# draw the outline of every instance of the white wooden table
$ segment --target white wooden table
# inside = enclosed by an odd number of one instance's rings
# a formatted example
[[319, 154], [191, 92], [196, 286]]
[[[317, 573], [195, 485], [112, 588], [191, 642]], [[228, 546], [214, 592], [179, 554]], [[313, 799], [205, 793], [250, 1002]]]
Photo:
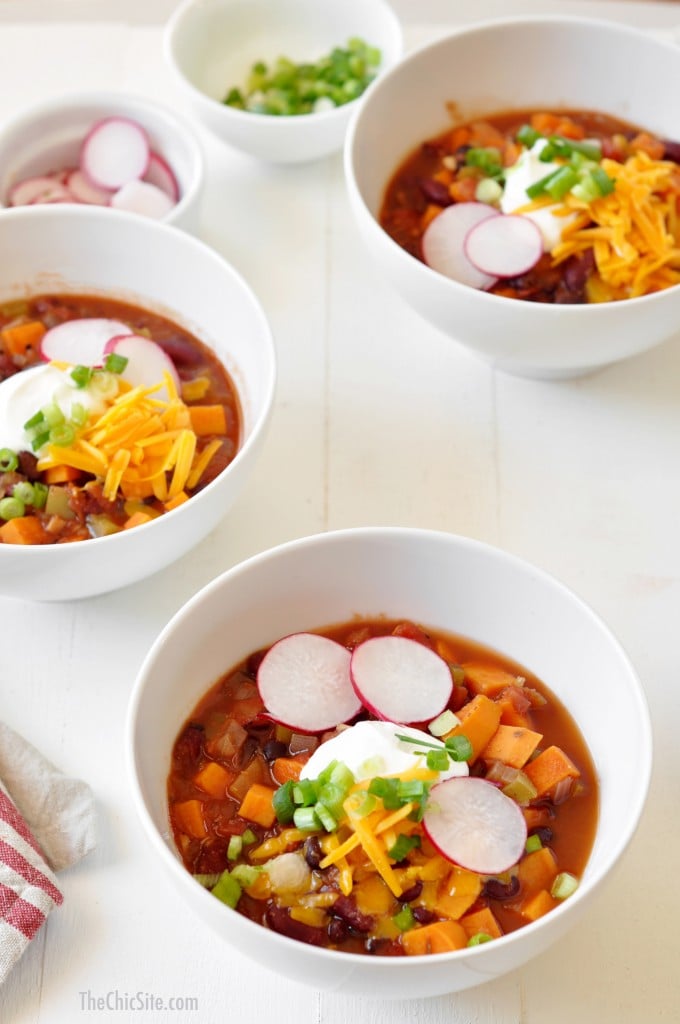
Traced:
[[[0, 992], [1, 1024], [72, 1024], [79, 1021], [211, 1024], [228, 1020], [297, 1024], [474, 1024], [646, 1024], [679, 1020], [680, 822], [679, 800], [680, 671], [677, 636], [680, 613], [680, 337], [643, 356], [585, 379], [564, 383], [533, 382], [499, 375], [458, 349], [399, 302], [362, 249], [345, 197], [340, 156], [307, 167], [267, 168], [228, 152], [206, 136], [209, 167], [202, 235], [243, 273], [259, 295], [272, 323], [281, 367], [276, 408], [262, 459], [238, 503], [217, 530], [192, 553], [148, 582], [87, 602], [40, 606], [0, 599], [0, 715], [67, 772], [89, 780], [98, 798], [100, 841], [96, 854], [61, 878], [67, 895]], [[495, 543], [543, 567], [577, 590], [611, 625], [636, 663], [649, 697], [655, 733], [655, 775], [644, 822], [614, 880], [581, 927], [522, 971], [457, 996], [402, 1003], [376, 1003], [294, 986], [230, 952], [199, 925], [157, 871], [131, 806], [122, 749], [128, 695], [142, 658], [164, 623], [196, 589], [246, 556], [291, 538], [329, 529], [372, 523], [439, 528]], [[61, 90], [98, 86], [133, 91], [180, 104], [160, 51], [161, 24], [174, 5], [170, 0], [0, 0], [0, 115]], [[680, 37], [680, 4], [584, 1], [506, 3], [490, 0], [399, 0], [409, 48], [453, 26], [514, 11], [593, 13]], [[179, 997], [193, 1010], [148, 1009], [150, 996], [166, 1004]], [[142, 992], [147, 1010], [121, 1010], [121, 1000]]]

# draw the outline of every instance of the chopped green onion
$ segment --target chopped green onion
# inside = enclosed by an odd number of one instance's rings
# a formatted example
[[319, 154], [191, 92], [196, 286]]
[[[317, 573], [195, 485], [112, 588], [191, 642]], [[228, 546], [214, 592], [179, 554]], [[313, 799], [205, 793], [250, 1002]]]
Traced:
[[97, 370], [93, 375], [90, 382], [90, 386], [91, 390], [104, 399], [113, 399], [118, 395], [119, 389], [119, 383], [117, 375], [103, 370]]
[[0, 472], [12, 472], [17, 469], [19, 462], [17, 454], [9, 448], [2, 448], [0, 451]]
[[398, 781], [398, 793], [401, 804], [407, 803], [412, 801], [421, 802], [426, 798], [429, 792], [429, 784], [419, 779], [412, 779], [414, 780]]
[[615, 182], [600, 166], [595, 166], [590, 173], [599, 190], [601, 196], [606, 196], [615, 190]]
[[562, 199], [579, 180], [577, 172], [571, 167], [567, 165], [563, 165], [553, 174], [545, 186], [545, 192], [551, 196], [555, 201]]
[[212, 894], [224, 903], [232, 908], [235, 908], [241, 896], [241, 887], [238, 881], [232, 876], [227, 869], [220, 876], [219, 880], [211, 890]]
[[255, 833], [248, 827], [243, 833], [241, 837], [243, 845], [250, 845], [255, 842], [257, 842], [257, 837]]
[[298, 806], [307, 807], [315, 804], [318, 798], [317, 788], [314, 781], [308, 778], [304, 778], [293, 784], [292, 796], [294, 803]]
[[392, 919], [397, 928], [401, 931], [406, 931], [413, 927], [415, 923], [415, 918], [412, 909], [408, 904], [404, 904], [399, 912], [394, 915]]
[[539, 835], [535, 834], [528, 837], [525, 844], [525, 852], [530, 853], [535, 852], [541, 849], [543, 844], [542, 843]]
[[292, 780], [288, 780], [274, 792], [272, 799], [272, 805], [278, 821], [282, 824], [287, 824], [293, 821], [295, 806], [293, 798], [293, 788], [294, 784]]
[[590, 160], [599, 161], [602, 156], [602, 151], [599, 143], [568, 139], [564, 136], [554, 135], [549, 137], [549, 144], [553, 146], [555, 153], [566, 158], [570, 157], [572, 153], [578, 153]]
[[344, 763], [335, 761], [333, 765], [328, 781], [333, 784], [343, 789], [347, 792], [356, 781], [353, 773]]
[[451, 731], [459, 722], [458, 717], [449, 709], [447, 709], [428, 724], [428, 730], [434, 737], [439, 737]]
[[40, 410], [37, 412], [23, 424], [23, 430], [30, 431], [39, 425], [43, 423], [44, 419], [43, 412]]
[[338, 822], [327, 806], [322, 801], [318, 801], [314, 806], [314, 810], [319, 821], [323, 827], [328, 832], [333, 832], [338, 826]]
[[75, 366], [70, 375], [78, 388], [85, 388], [90, 382], [93, 376], [94, 372], [93, 368], [83, 365]]
[[76, 427], [80, 427], [84, 426], [88, 418], [88, 412], [84, 406], [80, 403], [73, 403], [71, 409], [71, 421]]
[[529, 124], [523, 124], [518, 130], [516, 134], [517, 141], [524, 145], [527, 149], [531, 149], [537, 140], [544, 137]]
[[12, 496], [8, 496], [0, 499], [0, 518], [6, 521], [15, 518], [23, 516], [25, 512], [25, 505], [19, 498]]
[[431, 770], [441, 772], [447, 770], [450, 764], [450, 760], [448, 752], [444, 749], [440, 750], [429, 750], [426, 757], [426, 761], [427, 767]]
[[32, 503], [34, 508], [41, 509], [45, 507], [48, 493], [48, 486], [40, 482], [35, 482], [33, 485], [33, 499]]
[[465, 154], [465, 162], [467, 166], [476, 167], [483, 171], [486, 176], [490, 178], [494, 178], [502, 175], [503, 171], [501, 153], [496, 147], [479, 147], [469, 149]]
[[451, 759], [456, 762], [460, 762], [469, 761], [474, 751], [469, 738], [462, 734], [449, 737], [444, 743]]
[[56, 402], [52, 402], [42, 408], [42, 416], [45, 423], [50, 429], [64, 423], [66, 418], [63, 411]]
[[227, 860], [236, 860], [240, 855], [242, 851], [243, 843], [242, 837], [239, 835], [232, 835], [229, 840], [227, 851]]
[[477, 184], [475, 192], [475, 199], [479, 202], [490, 204], [497, 202], [501, 197], [503, 193], [502, 185], [494, 178], [490, 177], [485, 177]]
[[553, 171], [526, 188], [527, 196], [531, 199], [535, 199], [546, 193], [547, 188], [561, 168], [556, 171]]
[[34, 485], [28, 481], [20, 481], [12, 488], [12, 496], [18, 499], [26, 505], [34, 505]]
[[49, 433], [49, 443], [62, 447], [69, 447], [75, 441], [76, 433], [74, 427], [70, 424], [64, 422], [53, 427]]
[[302, 831], [316, 831], [320, 829], [321, 824], [313, 806], [302, 806], [295, 809], [293, 817], [293, 822], [296, 828]]
[[[371, 791], [369, 785], [369, 790], [366, 792], [359, 791], [349, 796], [346, 802], [348, 811], [354, 818], [362, 818], [368, 816], [376, 807], [375, 796]], [[390, 806], [393, 810], [402, 805], [398, 802]], [[383, 803], [386, 808], [388, 804]]]
[[527, 774], [518, 769], [515, 778], [502, 787], [502, 792], [520, 805], [525, 805], [537, 797], [537, 792], [536, 788]]
[[262, 867], [245, 864], [238, 864], [231, 870], [231, 877], [239, 883], [243, 888], [247, 888], [253, 884], [262, 871]]
[[399, 797], [398, 788], [398, 780], [393, 778], [384, 778], [378, 777], [371, 780], [367, 790], [368, 794], [377, 796], [382, 800], [383, 804], [386, 809], [395, 810], [402, 806], [402, 802]]
[[342, 805], [348, 794], [347, 790], [329, 781], [318, 789], [318, 799], [328, 810], [332, 814], [337, 818], [342, 817]]
[[469, 947], [473, 947], [487, 942], [492, 941], [492, 937], [488, 933], [480, 932], [472, 936], [468, 941], [467, 946]]
[[556, 899], [563, 900], [572, 895], [577, 889], [579, 885], [578, 879], [573, 875], [567, 872], [561, 872], [556, 877], [552, 885], [550, 892], [551, 896]]
[[391, 848], [387, 850], [388, 856], [398, 863], [404, 859], [411, 850], [421, 845], [420, 836], [416, 835], [410, 836], [404, 834], [400, 834]]
[[49, 431], [41, 431], [40, 433], [36, 433], [33, 437], [31, 443], [32, 450], [35, 452], [39, 451], [50, 439], [50, 435]]
[[111, 373], [120, 374], [124, 371], [127, 366], [129, 361], [128, 358], [114, 352], [110, 352], [107, 356], [104, 362], [104, 370]]
[[192, 875], [198, 883], [207, 888], [212, 888], [218, 881], [220, 877], [220, 873], [203, 874], [198, 874]]

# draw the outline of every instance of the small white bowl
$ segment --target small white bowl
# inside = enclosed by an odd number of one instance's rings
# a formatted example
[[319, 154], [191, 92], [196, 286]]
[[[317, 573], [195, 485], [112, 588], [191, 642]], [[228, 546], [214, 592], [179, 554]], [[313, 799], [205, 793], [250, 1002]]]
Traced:
[[8, 206], [8, 195], [13, 185], [27, 178], [78, 165], [80, 148], [88, 132], [95, 122], [108, 117], [119, 115], [135, 120], [147, 131], [152, 148], [169, 164], [177, 180], [180, 197], [162, 221], [190, 231], [197, 232], [204, 179], [204, 157], [195, 133], [185, 119], [156, 101], [128, 94], [103, 91], [68, 94], [28, 107], [0, 125], [0, 206]]
[[[222, 575], [194, 596], [163, 630], [143, 663], [130, 702], [126, 744], [135, 803], [159, 864], [192, 911], [237, 951], [292, 980], [321, 989], [386, 999], [427, 997], [472, 987], [521, 966], [563, 935], [590, 907], [635, 832], [648, 790], [652, 756], [650, 721], [642, 687], [630, 662], [610, 631], [586, 604], [555, 579], [496, 548], [449, 534], [409, 529], [377, 527], [329, 533], [293, 542], [258, 555]], [[171, 838], [167, 798], [167, 781], [174, 740], [199, 700], [219, 677], [250, 654], [289, 633], [344, 622], [356, 615], [379, 616], [409, 618], [426, 626], [461, 634], [500, 651], [535, 673], [569, 710], [579, 726], [597, 767], [600, 803], [594, 846], [578, 890], [568, 901], [539, 920], [493, 942], [447, 954], [411, 957], [376, 957], [322, 949], [289, 939], [222, 905], [186, 872]]]
[[0, 303], [38, 294], [92, 294], [132, 303], [178, 322], [214, 350], [231, 376], [239, 396], [242, 415], [242, 438], [239, 451], [223, 472], [181, 506], [141, 526], [117, 534], [66, 544], [23, 546], [0, 544], [0, 595], [42, 601], [71, 600], [109, 591], [145, 578], [179, 558], [211, 531], [239, 494], [261, 448], [273, 400], [275, 380], [275, 351], [269, 326], [259, 302], [243, 279], [220, 255], [188, 233], [144, 217], [122, 212], [115, 216], [102, 208], [58, 205], [17, 208], [0, 213], [0, 251], [13, 254], [0, 268]]
[[680, 287], [630, 300], [578, 306], [551, 305], [507, 298], [467, 287], [436, 272], [396, 245], [377, 220], [386, 187], [402, 161], [424, 141], [446, 131], [453, 123], [447, 104], [454, 103], [459, 121], [512, 109], [576, 109], [601, 111], [671, 139], [680, 137], [677, 97], [680, 93], [680, 54], [675, 44], [614, 22], [556, 16], [506, 19], [473, 26], [437, 41], [413, 53], [377, 81], [350, 123], [345, 148], [345, 170], [351, 204], [362, 239], [377, 265], [405, 302], [448, 336], [499, 370], [531, 377], [566, 377], [586, 373], [649, 349], [672, 336], [680, 328]]
[[295, 116], [275, 116], [246, 112], [226, 106], [222, 101], [231, 87], [243, 85], [255, 61], [272, 62], [283, 55], [298, 63], [306, 60], [315, 61], [355, 36], [380, 49], [383, 58], [377, 77], [398, 61], [402, 52], [402, 35], [399, 21], [386, 0], [204, 0], [185, 0], [171, 17], [165, 30], [164, 45], [166, 59], [176, 76], [194, 116], [220, 140], [244, 152], [265, 161], [288, 163], [315, 160], [341, 148], [352, 111], [363, 97], [329, 111]]

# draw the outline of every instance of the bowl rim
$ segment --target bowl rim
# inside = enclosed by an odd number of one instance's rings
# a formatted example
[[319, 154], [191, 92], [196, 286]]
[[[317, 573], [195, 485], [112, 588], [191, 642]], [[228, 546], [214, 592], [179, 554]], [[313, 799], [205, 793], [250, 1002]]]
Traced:
[[[674, 293], [680, 285], [644, 295], [605, 303], [573, 304], [535, 303], [525, 299], [508, 297], [465, 285], [436, 271], [398, 245], [384, 229], [370, 209], [359, 186], [355, 169], [357, 136], [362, 116], [372, 97], [388, 88], [393, 80], [405, 68], [417, 63], [439, 48], [445, 48], [457, 40], [526, 25], [552, 27], [568, 25], [586, 30], [596, 28], [618, 35], [640, 40], [672, 53], [677, 53], [677, 44], [634, 26], [602, 18], [573, 14], [522, 14], [478, 21], [450, 31], [436, 39], [415, 48], [376, 79], [366, 94], [366, 103], [353, 110], [343, 145], [343, 164], [345, 180], [352, 200], [361, 210], [366, 219], [366, 226], [404, 267], [411, 266], [424, 281], [440, 280], [440, 287], [450, 289], [452, 297], [477, 295], [482, 303], [493, 303], [499, 308], [535, 309], [540, 304], [540, 315], [548, 318], [567, 317], [575, 321], [574, 329], [578, 330], [577, 321], [585, 317], [605, 319], [612, 315], [612, 309], [630, 308], [631, 304], [642, 307], [663, 301], [669, 293]], [[389, 175], [383, 185], [383, 192], [389, 180]]]
[[[240, 446], [231, 462], [208, 484], [191, 499], [159, 517], [134, 528], [137, 536], [173, 516], [175, 520], [193, 515], [196, 505], [193, 499], [220, 489], [226, 476], [231, 476], [248, 457], [251, 449], [256, 446], [266, 427], [274, 405], [277, 374], [277, 354], [272, 330], [265, 310], [254, 290], [239, 271], [219, 252], [205, 242], [174, 224], [142, 217], [126, 211], [117, 211], [118, 217], [144, 232], [160, 233], [183, 240], [180, 244], [202, 253], [229, 273], [252, 307], [259, 321], [268, 367], [267, 377], [263, 381], [261, 409], [248, 435]], [[0, 235], [3, 222], [8, 218], [56, 219], [78, 217], [86, 220], [108, 218], [103, 224], [107, 228], [109, 213], [103, 208], [85, 205], [68, 207], [44, 205], [40, 206], [27, 206], [4, 209], [0, 212]], [[0, 544], [0, 567], [4, 558], [17, 557], [17, 551], [21, 551], [21, 556], [29, 566], [28, 559], [38, 560], [59, 557], [58, 551], [68, 552], [70, 545], [29, 545], [19, 547]], [[98, 551], [108, 545], [113, 556], [117, 545], [125, 544], [131, 532], [122, 531], [107, 536], [93, 537], [78, 543], [90, 545], [96, 542]], [[240, 400], [239, 387], [234, 383], [235, 390]]]
[[176, 42], [184, 22], [194, 16], [194, 12], [207, 7], [203, 0], [183, 0], [167, 20], [163, 33], [162, 48], [166, 62], [179, 82], [188, 89], [191, 96], [211, 111], [222, 110], [224, 118], [233, 119], [235, 125], [262, 124], [275, 131], [282, 132], [292, 125], [314, 122], [319, 124], [349, 118], [379, 78], [402, 60], [404, 46], [402, 25], [388, 0], [370, 0], [380, 7], [387, 19], [391, 21], [391, 30], [396, 41], [394, 61], [387, 65], [380, 65], [376, 74], [362, 94], [347, 103], [328, 110], [314, 111], [304, 114], [281, 116], [242, 110], [226, 105], [197, 87], [181, 68], [176, 55]]
[[[25, 104], [0, 124], [0, 146], [23, 128], [30, 128], [31, 124], [54, 114], [67, 114], [75, 108], [93, 106], [112, 107], [111, 111], [100, 116], [110, 116], [119, 106], [130, 108], [121, 114], [134, 119], [134, 109], [148, 115], [152, 132], [154, 119], [161, 122], [174, 133], [179, 143], [188, 153], [190, 164], [190, 179], [186, 188], [172, 208], [159, 222], [173, 225], [198, 198], [205, 180], [205, 156], [199, 139], [191, 123], [182, 115], [161, 101], [135, 92], [96, 89], [92, 90], [67, 90], [49, 98]], [[0, 196], [0, 211], [5, 212], [17, 208], [4, 205]], [[77, 207], [84, 204], [71, 204]], [[128, 211], [115, 211], [122, 214]]]
[[[353, 527], [314, 534], [288, 541], [255, 554], [236, 564], [206, 584], [176, 611], [157, 636], [141, 663], [130, 694], [124, 732], [125, 760], [133, 802], [147, 838], [187, 900], [198, 899], [208, 908], [213, 897], [199, 886], [164, 841], [147, 808], [138, 773], [138, 717], [149, 674], [166, 640], [200, 604], [209, 600], [232, 580], [248, 573], [252, 568], [295, 552], [320, 546], [388, 538], [414, 543], [420, 542], [450, 544], [499, 560], [508, 567], [532, 577], [541, 584], [555, 589], [581, 609], [606, 636], [614, 651], [628, 670], [631, 696], [636, 704], [640, 729], [639, 782], [636, 800], [629, 804], [627, 827], [614, 843], [612, 851], [592, 876], [583, 881], [572, 897], [543, 917], [501, 937], [492, 944], [497, 950], [519, 943], [545, 927], [548, 922], [577, 914], [583, 904], [606, 880], [629, 846], [640, 824], [649, 793], [653, 762], [653, 738], [650, 711], [643, 685], [634, 665], [618, 639], [597, 612], [574, 591], [555, 576], [524, 559], [490, 543], [439, 530], [394, 526]], [[433, 962], [433, 955], [422, 954], [411, 957], [376, 957], [371, 960], [379, 971], [395, 970], [394, 963], [408, 970], [416, 969], [416, 965]], [[335, 960], [339, 955], [343, 964], [365, 964], [366, 955], [303, 945], [309, 956]], [[445, 965], [483, 955], [484, 944], [436, 955], [434, 962]], [[267, 929], [272, 942], [290, 954], [294, 940]], [[262, 933], [262, 925], [244, 917], [232, 908], [226, 907], [255, 936]]]

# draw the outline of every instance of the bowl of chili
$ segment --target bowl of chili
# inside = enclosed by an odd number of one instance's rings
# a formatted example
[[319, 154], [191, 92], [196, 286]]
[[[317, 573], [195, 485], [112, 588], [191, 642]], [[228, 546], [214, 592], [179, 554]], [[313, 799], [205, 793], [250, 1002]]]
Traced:
[[142, 665], [128, 709], [127, 750], [134, 800], [154, 853], [179, 897], [228, 946], [289, 978], [317, 988], [384, 998], [424, 997], [464, 989], [518, 967], [564, 935], [588, 911], [636, 829], [650, 783], [651, 735], [644, 695], [633, 666], [610, 631], [586, 604], [552, 577], [495, 548], [449, 534], [378, 526], [305, 538], [258, 555], [219, 577], [190, 600], [161, 633]]
[[[362, 241], [378, 267], [408, 305], [457, 343], [497, 369], [530, 377], [566, 377], [586, 373], [640, 353], [673, 336], [680, 318], [678, 202], [680, 197], [680, 124], [672, 97], [680, 83], [680, 63], [675, 45], [630, 27], [591, 19], [548, 16], [511, 18], [476, 25], [440, 39], [411, 54], [379, 80], [354, 117], [345, 144], [345, 167], [350, 199]], [[657, 73], [672, 87], [659, 90], [654, 84]]]
[[144, 578], [171, 563], [203, 539], [223, 516], [243, 486], [260, 450], [273, 401], [275, 358], [270, 328], [259, 302], [242, 278], [219, 254], [183, 230], [126, 212], [117, 216], [93, 207], [40, 206], [5, 211], [0, 217], [2, 249], [13, 254], [0, 283], [0, 594], [34, 600], [70, 600], [108, 591]]

